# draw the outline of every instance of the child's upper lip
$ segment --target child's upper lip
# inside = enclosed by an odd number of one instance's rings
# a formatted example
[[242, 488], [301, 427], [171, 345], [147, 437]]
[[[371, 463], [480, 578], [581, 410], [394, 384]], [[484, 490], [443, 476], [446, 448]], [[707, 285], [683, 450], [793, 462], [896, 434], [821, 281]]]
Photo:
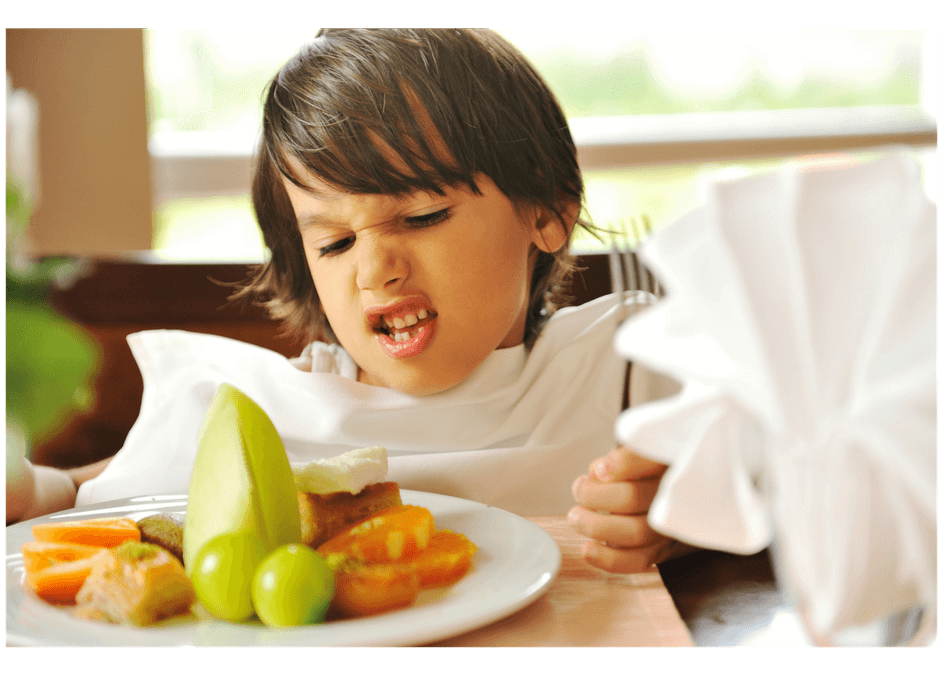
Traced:
[[379, 305], [372, 305], [366, 308], [364, 313], [369, 324], [373, 329], [381, 327], [383, 317], [392, 317], [399, 316], [403, 317], [408, 314], [414, 314], [422, 309], [426, 310], [429, 314], [435, 314], [429, 300], [422, 296], [410, 296], [405, 298], [388, 303]]

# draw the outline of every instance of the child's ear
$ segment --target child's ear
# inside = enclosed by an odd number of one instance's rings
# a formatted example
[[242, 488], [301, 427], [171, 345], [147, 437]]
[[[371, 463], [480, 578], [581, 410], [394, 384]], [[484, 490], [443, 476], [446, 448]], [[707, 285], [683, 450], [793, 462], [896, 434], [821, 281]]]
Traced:
[[538, 215], [532, 237], [537, 248], [548, 253], [552, 253], [560, 249], [567, 241], [580, 211], [580, 204], [574, 201], [568, 201], [560, 205], [560, 215], [541, 206], [537, 211]]

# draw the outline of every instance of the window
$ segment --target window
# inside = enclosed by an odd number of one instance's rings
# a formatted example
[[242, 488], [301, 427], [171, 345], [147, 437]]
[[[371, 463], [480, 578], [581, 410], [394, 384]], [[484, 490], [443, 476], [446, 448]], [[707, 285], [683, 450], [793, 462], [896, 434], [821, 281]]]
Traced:
[[[702, 178], [769, 169], [790, 156], [863, 151], [888, 143], [907, 143], [921, 148], [931, 191], [934, 182], [936, 149], [935, 108], [926, 102], [935, 95], [935, 48], [922, 31], [789, 31], [624, 33], [619, 26], [608, 33], [567, 31], [561, 36], [534, 29], [508, 29], [500, 31], [535, 63], [559, 98], [570, 119], [586, 180], [588, 212], [597, 224], [616, 224], [645, 213], [656, 226], [663, 226], [695, 204]], [[257, 135], [263, 87], [274, 72], [316, 29], [299, 32], [280, 31], [266, 41], [247, 31], [149, 31], [145, 34], [150, 100], [150, 144], [154, 165], [156, 207], [154, 247], [160, 255], [173, 258], [259, 259], [264, 251], [251, 214], [248, 196], [251, 151]]]

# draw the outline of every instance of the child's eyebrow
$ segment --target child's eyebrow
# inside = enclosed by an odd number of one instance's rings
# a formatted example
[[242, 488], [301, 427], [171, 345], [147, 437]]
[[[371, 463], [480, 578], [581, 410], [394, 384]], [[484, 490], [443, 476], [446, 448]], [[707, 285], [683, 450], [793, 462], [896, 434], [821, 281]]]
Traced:
[[312, 213], [303, 216], [297, 219], [298, 229], [308, 229], [320, 226], [333, 226], [338, 224], [336, 221], [324, 215], [317, 213]]

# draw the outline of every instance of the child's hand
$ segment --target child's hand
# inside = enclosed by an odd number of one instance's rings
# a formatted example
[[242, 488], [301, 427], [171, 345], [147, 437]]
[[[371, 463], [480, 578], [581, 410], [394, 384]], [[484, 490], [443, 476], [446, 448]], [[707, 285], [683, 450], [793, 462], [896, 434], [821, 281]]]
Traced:
[[568, 512], [568, 521], [573, 528], [592, 539], [582, 547], [582, 553], [589, 564], [615, 573], [631, 573], [643, 571], [652, 565], [689, 552], [694, 548], [660, 534], [650, 527], [647, 520], [647, 514], [667, 466], [641, 457], [626, 447], [618, 446], [591, 464], [589, 475], [581, 475], [574, 483], [572, 489], [577, 505]]

